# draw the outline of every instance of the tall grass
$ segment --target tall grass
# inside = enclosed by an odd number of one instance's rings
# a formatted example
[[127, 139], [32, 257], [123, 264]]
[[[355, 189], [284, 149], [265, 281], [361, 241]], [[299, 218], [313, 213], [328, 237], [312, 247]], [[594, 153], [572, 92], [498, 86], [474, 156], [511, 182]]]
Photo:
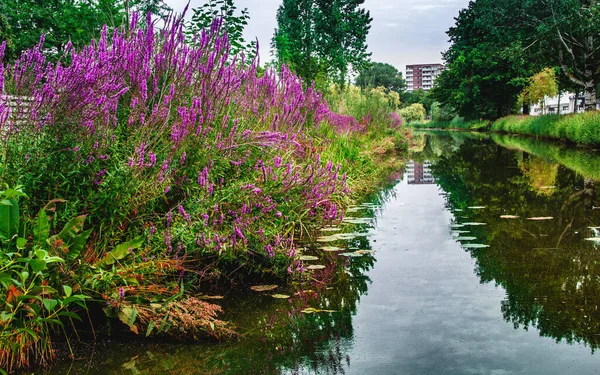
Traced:
[[600, 112], [596, 111], [564, 115], [557, 115], [553, 114], [540, 116], [511, 116], [500, 119], [493, 123], [491, 129], [493, 131], [527, 135], [545, 138], [552, 138], [585, 145], [600, 145]]

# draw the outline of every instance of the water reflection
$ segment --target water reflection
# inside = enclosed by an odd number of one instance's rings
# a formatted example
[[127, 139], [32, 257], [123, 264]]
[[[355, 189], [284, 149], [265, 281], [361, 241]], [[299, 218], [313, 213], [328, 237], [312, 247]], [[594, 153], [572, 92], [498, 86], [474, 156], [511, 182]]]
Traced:
[[[464, 247], [476, 261], [476, 273], [484, 283], [492, 282], [506, 289], [506, 297], [501, 307], [505, 320], [517, 328], [536, 328], [540, 335], [560, 341], [586, 343], [594, 352], [600, 344], [600, 249], [595, 242], [585, 240], [595, 235], [590, 228], [600, 226], [599, 197], [596, 188], [597, 169], [587, 174], [590, 165], [599, 165], [600, 158], [597, 154], [564, 148], [558, 145], [519, 138], [496, 136], [491, 140], [483, 139], [459, 142], [460, 146], [453, 140], [461, 134], [422, 134], [426, 145], [416, 158], [436, 159], [431, 168], [437, 182], [444, 191], [449, 209], [455, 212], [457, 227], [464, 225], [461, 236], [475, 237], [477, 240], [461, 241]], [[470, 226], [474, 222], [485, 223], [485, 226]]]

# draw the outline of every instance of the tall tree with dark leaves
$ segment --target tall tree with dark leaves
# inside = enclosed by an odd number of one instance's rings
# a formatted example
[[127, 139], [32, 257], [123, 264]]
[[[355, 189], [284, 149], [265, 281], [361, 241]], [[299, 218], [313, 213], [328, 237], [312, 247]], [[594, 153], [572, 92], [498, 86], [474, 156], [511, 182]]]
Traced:
[[484, 118], [493, 119], [508, 115], [515, 110], [519, 95], [527, 83], [530, 76], [536, 71], [533, 64], [526, 58], [527, 50], [526, 40], [522, 30], [514, 25], [514, 19], [508, 13], [519, 12], [523, 5], [513, 0], [504, 0], [500, 2], [493, 0], [470, 1], [468, 8], [462, 10], [456, 20], [456, 25], [448, 31], [452, 45], [444, 55], [447, 68], [436, 81], [435, 86], [431, 93], [432, 98], [455, 109], [460, 116], [471, 119]]
[[370, 55], [367, 51], [366, 38], [370, 28], [371, 18], [369, 12], [362, 8], [363, 0], [284, 0], [277, 13], [278, 27], [275, 31], [272, 44], [278, 64], [288, 64], [304, 81], [307, 86], [314, 81], [326, 81], [331, 79], [343, 88], [348, 77], [350, 71], [364, 69], [368, 64]]
[[316, 32], [319, 37], [319, 52], [329, 68], [330, 75], [337, 84], [343, 88], [350, 70], [359, 71], [365, 69], [368, 65], [371, 54], [367, 52], [366, 39], [370, 29], [372, 20], [368, 11], [361, 7], [365, 0], [316, 0], [318, 11], [316, 15]]
[[277, 17], [278, 27], [275, 31], [272, 41], [272, 46], [274, 50], [277, 64], [280, 65], [287, 64], [299, 76], [303, 79], [305, 86], [316, 80], [318, 76], [324, 72], [324, 68], [318, 52], [318, 38], [315, 26], [315, 19], [317, 8], [314, 0], [284, 0], [277, 12]]
[[356, 80], [356, 85], [362, 88], [371, 87], [382, 87], [390, 91], [394, 91], [400, 94], [406, 89], [406, 83], [402, 76], [402, 72], [398, 71], [394, 66], [386, 63], [375, 62], [368, 68], [362, 70]]

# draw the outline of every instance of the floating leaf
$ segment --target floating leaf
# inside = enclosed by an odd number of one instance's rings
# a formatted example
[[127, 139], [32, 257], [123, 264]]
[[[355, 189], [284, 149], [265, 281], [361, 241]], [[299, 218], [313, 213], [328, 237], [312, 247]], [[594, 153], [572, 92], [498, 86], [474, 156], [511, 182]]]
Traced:
[[462, 224], [465, 226], [482, 226], [487, 225], [486, 223], [476, 222], [469, 222], [467, 223]]
[[326, 228], [321, 228], [321, 231], [324, 232], [334, 232], [339, 231], [342, 229], [339, 227], [324, 227]]
[[488, 207], [486, 206], [470, 206], [472, 207], [468, 207], [468, 209], [477, 210], [484, 209]]
[[272, 297], [278, 299], [287, 299], [291, 297], [290, 295], [278, 294], [273, 294]]
[[340, 256], [351, 257], [360, 257], [364, 255], [365, 255], [365, 253], [351, 252], [347, 252], [345, 253], [341, 253]]
[[307, 255], [304, 255], [299, 257], [299, 259], [303, 261], [314, 261], [319, 259], [318, 257], [314, 256]]
[[332, 246], [323, 246], [325, 247], [321, 247], [320, 249], [327, 252], [333, 252], [345, 250], [343, 248]]
[[590, 238], [585, 238], [586, 242], [587, 241], [597, 242], [600, 243], [600, 237], [592, 237]]
[[527, 220], [534, 221], [539, 221], [552, 220], [555, 218], [551, 217], [530, 217], [532, 218], [527, 218]]
[[259, 292], [271, 291], [277, 288], [279, 286], [275, 285], [260, 285], [258, 286], [252, 286], [250, 289], [254, 291]]
[[503, 219], [516, 219], [520, 218], [520, 216], [514, 215], [501, 215], [500, 218]]
[[463, 210], [461, 209], [454, 209], [454, 212], [463, 212]]
[[335, 236], [321, 236], [316, 239], [317, 242], [333, 242], [338, 240], [339, 239]]
[[453, 236], [458, 236], [462, 234], [470, 233], [470, 231], [464, 230], [456, 230], [451, 232]]
[[323, 265], [311, 265], [305, 268], [308, 270], [319, 270], [327, 268]]
[[345, 217], [343, 221], [344, 223], [355, 224], [368, 224], [370, 223], [372, 219], [370, 218], [363, 218], [349, 217]]
[[330, 313], [337, 312], [334, 310], [323, 310], [317, 309], [310, 307], [312, 308], [307, 308], [301, 311], [301, 312], [306, 314], [321, 313]]
[[557, 189], [557, 187], [555, 186], [541, 186], [538, 188], [543, 189]]
[[475, 237], [471, 237], [465, 236], [463, 237], [456, 237], [455, 240], [460, 241], [470, 241], [478, 239]]
[[475, 249], [484, 248], [488, 248], [491, 246], [483, 244], [472, 243], [470, 244], [462, 244], [462, 247], [465, 248], [470, 249], [468, 248]]
[[451, 228], [461, 228], [465, 226], [464, 224], [451, 224]]

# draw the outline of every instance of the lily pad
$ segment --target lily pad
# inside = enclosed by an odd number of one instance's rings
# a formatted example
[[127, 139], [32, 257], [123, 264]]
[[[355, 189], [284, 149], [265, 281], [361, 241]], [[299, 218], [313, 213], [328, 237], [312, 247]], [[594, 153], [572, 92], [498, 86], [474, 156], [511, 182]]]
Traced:
[[252, 286], [250, 289], [254, 291], [259, 292], [271, 291], [277, 288], [279, 286], [275, 285], [260, 285], [258, 286]]
[[460, 236], [462, 234], [470, 233], [470, 231], [464, 230], [456, 230], [451, 232], [451, 234], [454, 236]]
[[469, 244], [463, 244], [461, 245], [463, 248], [472, 249], [487, 248], [491, 247], [489, 245], [473, 243]]
[[590, 238], [585, 238], [586, 242], [587, 241], [597, 242], [600, 243], [600, 237], [592, 237]]
[[476, 222], [467, 222], [469, 223], [464, 223], [465, 226], [482, 226], [487, 225], [486, 223]]
[[555, 218], [551, 217], [530, 217], [532, 218], [527, 218], [527, 220], [534, 221], [539, 221], [552, 220]]
[[324, 232], [334, 232], [339, 231], [342, 229], [338, 227], [324, 227], [326, 228], [321, 228], [321, 231]]
[[470, 241], [478, 239], [475, 237], [463, 236], [465, 237], [458, 237], [454, 238], [455, 240], [460, 241]]
[[311, 265], [305, 268], [308, 270], [319, 270], [327, 268], [323, 265]]
[[361, 218], [351, 217], [349, 218], [344, 218], [343, 222], [345, 223], [352, 224], [368, 224], [371, 222], [371, 218]]
[[291, 297], [292, 296], [281, 294], [273, 294], [272, 297], [278, 299], [287, 299]]
[[520, 217], [521, 216], [513, 215], [501, 215], [500, 218], [503, 219], [519, 219]]
[[299, 259], [303, 261], [315, 261], [319, 259], [318, 257], [314, 256], [307, 255], [304, 255], [299, 257]]
[[324, 251], [329, 252], [343, 251], [344, 249], [339, 247], [333, 246], [326, 246], [319, 248]]
[[467, 208], [474, 210], [478, 210], [487, 208], [487, 206], [472, 206]]
[[462, 228], [466, 225], [462, 224], [453, 224], [452, 223], [451, 228]]
[[301, 311], [301, 312], [306, 314], [321, 313], [330, 313], [337, 312], [334, 310], [323, 310], [312, 308], [307, 308]]
[[333, 242], [338, 240], [339, 239], [335, 236], [333, 235], [331, 236], [322, 236], [317, 238], [316, 241], [321, 242]]
[[347, 252], [345, 253], [341, 253], [340, 256], [349, 257], [360, 257], [364, 255], [365, 254], [358, 254], [354, 252]]

